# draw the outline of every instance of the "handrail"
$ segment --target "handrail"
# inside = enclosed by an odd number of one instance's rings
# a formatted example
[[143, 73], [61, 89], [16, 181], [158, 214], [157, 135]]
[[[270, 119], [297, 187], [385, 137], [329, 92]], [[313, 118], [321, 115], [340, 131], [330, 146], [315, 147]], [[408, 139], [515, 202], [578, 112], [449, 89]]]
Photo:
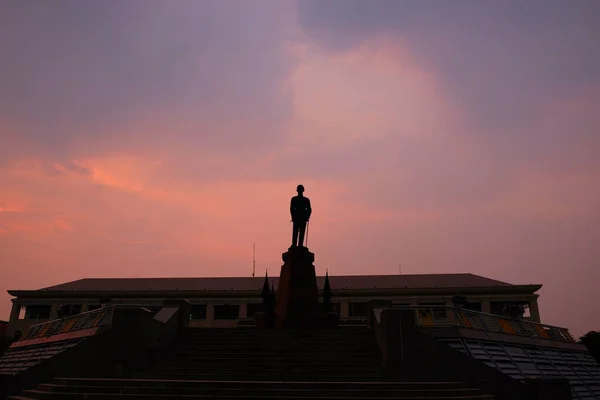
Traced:
[[539, 323], [522, 319], [518, 319], [480, 312], [453, 307], [443, 306], [405, 306], [393, 308], [411, 309], [415, 311], [417, 326], [421, 328], [450, 327], [456, 327], [502, 333], [523, 336], [534, 337], [551, 340], [567, 342], [576, 342], [568, 330], [568, 329]]
[[18, 341], [34, 339], [50, 336], [61, 333], [66, 333], [89, 328], [95, 327], [109, 323], [112, 319], [114, 312], [114, 306], [105, 307], [71, 316], [45, 322], [29, 326], [26, 331]]

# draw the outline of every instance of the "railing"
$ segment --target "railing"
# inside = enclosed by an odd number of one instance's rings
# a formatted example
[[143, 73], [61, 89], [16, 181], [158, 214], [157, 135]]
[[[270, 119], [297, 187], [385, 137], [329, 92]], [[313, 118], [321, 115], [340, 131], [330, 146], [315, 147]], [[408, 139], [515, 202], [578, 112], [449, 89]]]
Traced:
[[109, 323], [112, 319], [114, 311], [114, 306], [107, 307], [75, 315], [30, 326], [18, 341], [28, 340], [51, 336], [62, 333], [66, 333], [95, 327]]
[[[416, 314], [417, 325], [422, 328], [443, 327], [456, 327], [481, 330], [489, 332], [495, 332], [567, 342], [576, 342], [567, 329], [546, 325], [522, 319], [516, 319], [490, 314], [468, 310], [451, 307], [437, 306], [432, 306], [428, 307], [400, 307], [404, 309], [412, 309]], [[374, 310], [377, 321], [382, 310]]]

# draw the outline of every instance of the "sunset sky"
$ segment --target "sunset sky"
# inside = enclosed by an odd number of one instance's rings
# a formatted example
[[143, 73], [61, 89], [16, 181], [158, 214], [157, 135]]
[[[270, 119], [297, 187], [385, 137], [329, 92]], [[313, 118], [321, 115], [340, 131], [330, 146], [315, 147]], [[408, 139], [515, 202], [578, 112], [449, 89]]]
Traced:
[[290, 245], [289, 199], [301, 182], [315, 207], [308, 234], [318, 274], [396, 274], [400, 263], [404, 274], [469, 272], [515, 284], [542, 283], [540, 311], [543, 323], [568, 327], [576, 336], [600, 327], [600, 53], [600, 0], [447, 1], [410, 0], [206, 0], [63, 0], [0, 0], [0, 320], [9, 318], [9, 289], [33, 289], [87, 277], [238, 276], [252, 274], [252, 244], [256, 241], [257, 273], [278, 275], [282, 253]]

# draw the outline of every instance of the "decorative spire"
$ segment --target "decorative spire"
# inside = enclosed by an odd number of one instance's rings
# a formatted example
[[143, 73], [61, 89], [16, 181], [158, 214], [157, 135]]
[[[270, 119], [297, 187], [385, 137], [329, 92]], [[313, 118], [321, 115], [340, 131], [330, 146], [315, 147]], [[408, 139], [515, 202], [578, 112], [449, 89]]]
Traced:
[[328, 274], [328, 270], [326, 270], [326, 275], [324, 284], [323, 295], [323, 303], [328, 306], [331, 302], [332, 293], [329, 280]]
[[270, 297], [271, 293], [268, 276], [267, 271], [265, 273], [265, 278], [261, 292], [261, 296], [264, 302], [268, 301], [267, 299]]

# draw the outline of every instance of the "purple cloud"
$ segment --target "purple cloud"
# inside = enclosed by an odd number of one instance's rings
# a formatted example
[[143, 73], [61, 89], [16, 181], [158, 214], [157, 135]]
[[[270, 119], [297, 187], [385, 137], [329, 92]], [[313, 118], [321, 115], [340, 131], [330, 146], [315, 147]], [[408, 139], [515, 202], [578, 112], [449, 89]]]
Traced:
[[[67, 152], [75, 139], [80, 142], [89, 137], [110, 138], [113, 144], [123, 134], [113, 132], [116, 126], [123, 126], [137, 119], [164, 115], [174, 119], [181, 115], [188, 128], [177, 130], [179, 140], [187, 140], [193, 146], [223, 147], [237, 141], [244, 147], [252, 146], [256, 150], [281, 140], [281, 129], [266, 129], [281, 124], [291, 116], [291, 95], [283, 86], [295, 60], [286, 51], [286, 32], [281, 16], [282, 7], [272, 0], [255, 3], [208, 1], [180, 1], [176, 4], [162, 1], [109, 1], [86, 4], [76, 1], [60, 0], [50, 3], [26, 0], [5, 4], [0, 15], [0, 46], [3, 55], [0, 61], [0, 118], [17, 126], [34, 141], [43, 143], [42, 147], [54, 154]], [[205, 119], [253, 121], [258, 114], [263, 119], [255, 122], [254, 131], [261, 130], [261, 134], [206, 129]], [[140, 132], [138, 139], [131, 147], [162, 138], [171, 132]]]

